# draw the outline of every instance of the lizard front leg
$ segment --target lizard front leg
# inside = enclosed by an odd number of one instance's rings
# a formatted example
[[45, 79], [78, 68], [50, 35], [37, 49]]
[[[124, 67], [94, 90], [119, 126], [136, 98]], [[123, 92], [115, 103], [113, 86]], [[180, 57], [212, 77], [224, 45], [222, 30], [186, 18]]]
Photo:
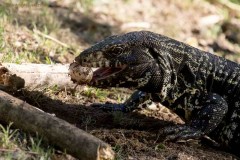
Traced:
[[[201, 138], [205, 135], [207, 135], [215, 129], [222, 120], [228, 110], [228, 106], [226, 101], [219, 95], [214, 93], [211, 93], [207, 95], [201, 100], [200, 101], [198, 106], [193, 106], [193, 113], [194, 109], [199, 110], [194, 114], [190, 117], [192, 117], [190, 121], [185, 124], [187, 125], [180, 125], [167, 127], [160, 131], [160, 135], [164, 135], [166, 136], [166, 140], [178, 140], [197, 139]], [[197, 99], [193, 99], [194, 102]]]

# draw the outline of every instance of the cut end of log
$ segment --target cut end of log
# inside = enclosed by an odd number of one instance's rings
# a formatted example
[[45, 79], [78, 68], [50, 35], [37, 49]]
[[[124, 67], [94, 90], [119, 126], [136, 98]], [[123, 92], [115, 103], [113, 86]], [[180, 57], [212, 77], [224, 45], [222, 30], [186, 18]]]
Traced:
[[115, 154], [113, 150], [112, 150], [110, 146], [100, 146], [98, 150], [98, 156], [97, 160], [111, 160], [115, 159]]

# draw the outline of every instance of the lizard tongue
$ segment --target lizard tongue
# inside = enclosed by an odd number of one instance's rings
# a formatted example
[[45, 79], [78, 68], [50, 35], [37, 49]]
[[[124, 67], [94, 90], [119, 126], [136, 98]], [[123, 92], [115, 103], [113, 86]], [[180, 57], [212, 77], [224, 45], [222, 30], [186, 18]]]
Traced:
[[121, 68], [117, 68], [107, 67], [102, 67], [104, 68], [100, 68], [95, 71], [94, 72], [93, 78], [94, 76], [95, 80], [97, 77], [97, 79], [101, 79], [106, 77], [121, 70]]

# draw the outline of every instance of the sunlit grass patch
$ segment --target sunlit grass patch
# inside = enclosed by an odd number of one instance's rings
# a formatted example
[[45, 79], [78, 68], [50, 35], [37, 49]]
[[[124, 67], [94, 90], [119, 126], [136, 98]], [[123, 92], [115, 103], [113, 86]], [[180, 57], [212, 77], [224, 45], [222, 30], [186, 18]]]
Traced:
[[2, 135], [0, 139], [0, 147], [7, 148], [5, 149], [10, 149], [14, 147], [15, 146], [13, 142], [11, 141], [14, 141], [14, 138], [17, 132], [17, 130], [14, 130], [10, 129], [11, 125], [13, 124], [11, 123], [6, 127], [2, 127], [4, 126], [0, 125], [0, 130], [2, 133]]
[[[4, 9], [0, 11], [1, 18], [0, 19], [0, 62], [23, 63], [29, 62], [32, 63], [45, 63], [49, 64], [56, 63], [64, 63], [72, 61], [74, 56], [78, 50], [70, 45], [61, 42], [54, 37], [56, 34], [60, 34], [61, 30], [60, 29], [61, 23], [56, 16], [51, 8], [44, 4], [39, 5], [39, 6], [27, 4], [23, 5], [14, 5], [10, 3], [4, 3], [0, 7]], [[35, 6], [35, 9], [31, 8]]]
[[8, 159], [36, 159], [49, 159], [54, 153], [55, 152], [53, 148], [48, 146], [47, 145], [42, 143], [42, 139], [37, 136], [34, 137], [29, 134], [22, 133], [20, 130], [16, 129], [12, 129], [11, 127], [13, 123], [10, 123], [10, 124], [6, 126], [0, 125], [0, 152], [1, 158]]
[[[45, 38], [40, 35], [38, 35], [24, 27], [19, 27], [7, 25], [5, 28], [1, 27], [0, 28], [0, 32], [1, 36], [0, 41], [1, 61], [3, 62], [20, 63], [24, 63], [28, 62], [35, 63], [45, 63], [49, 64], [63, 62], [67, 62], [72, 61], [72, 60], [74, 56], [75, 52], [74, 48], [71, 48], [63, 46], [62, 45], [55, 42], [50, 39]], [[72, 56], [72, 57], [67, 56], [70, 52]]]
[[44, 147], [43, 149], [42, 144], [42, 138], [41, 138], [37, 136], [35, 137], [29, 137], [30, 144], [31, 145], [27, 148], [31, 151], [37, 154], [38, 156], [38, 158], [43, 159], [47, 159], [52, 158], [50, 157], [54, 154], [54, 150], [53, 148], [48, 146], [49, 147]]
[[109, 91], [107, 90], [99, 89], [97, 88], [90, 87], [86, 88], [83, 92], [83, 96], [84, 95], [90, 98], [95, 98], [102, 102], [106, 101], [106, 100], [109, 95]]

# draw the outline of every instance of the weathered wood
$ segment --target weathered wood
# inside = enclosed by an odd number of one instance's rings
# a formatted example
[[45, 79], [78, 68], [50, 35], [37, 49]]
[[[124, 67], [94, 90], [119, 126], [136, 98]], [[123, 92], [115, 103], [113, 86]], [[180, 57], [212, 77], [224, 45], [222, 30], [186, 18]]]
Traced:
[[72, 88], [77, 85], [75, 84], [74, 84], [68, 74], [69, 64], [55, 64], [51, 65], [45, 64], [36, 64], [28, 63], [24, 64], [4, 63], [1, 65], [3, 66], [9, 70], [12, 74], [15, 74], [25, 80], [25, 87], [32, 88], [46, 86], [52, 86], [56, 85], [60, 88]]
[[26, 131], [35, 133], [35, 132], [44, 137], [42, 138], [66, 151], [76, 157], [80, 159], [96, 160], [109, 159], [114, 159], [114, 153], [109, 145], [99, 139], [72, 125], [63, 120], [46, 113], [29, 104], [10, 95], [0, 90], [0, 121], [6, 123], [13, 122], [14, 127], [22, 129]]

